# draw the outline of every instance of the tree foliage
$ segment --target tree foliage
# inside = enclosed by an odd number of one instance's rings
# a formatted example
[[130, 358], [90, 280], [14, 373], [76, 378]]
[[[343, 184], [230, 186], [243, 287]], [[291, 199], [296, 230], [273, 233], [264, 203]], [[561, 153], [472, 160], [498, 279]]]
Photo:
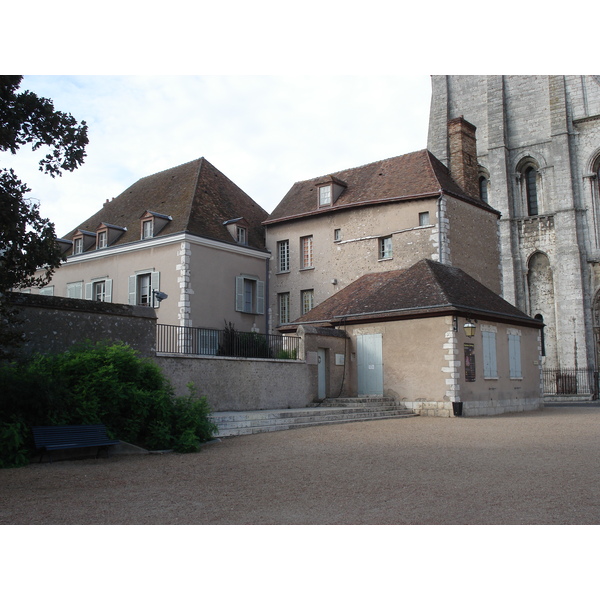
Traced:
[[[18, 92], [23, 76], [0, 76], [0, 151], [14, 153], [25, 145], [31, 144], [33, 151], [46, 146], [50, 151], [39, 162], [39, 169], [52, 177], [61, 176], [63, 171], [72, 171], [83, 163], [88, 139], [85, 121], [80, 124], [69, 114], [55, 110], [52, 101], [28, 91]], [[54, 225], [47, 219], [41, 217], [38, 204], [24, 198], [30, 189], [19, 179], [12, 169], [0, 169], [0, 294], [12, 288], [27, 287], [46, 283], [61, 261], [61, 254], [55, 240]], [[35, 277], [35, 271], [46, 266], [46, 275]]]
[[[12, 169], [2, 168], [0, 172], [0, 336], [4, 343], [9, 335], [6, 328], [13, 320], [13, 314], [4, 301], [4, 294], [10, 290], [47, 284], [62, 258], [56, 239], [55, 229], [50, 220], [42, 217], [37, 203], [26, 198], [26, 194], [31, 191], [17, 176]], [[85, 120], [80, 124], [69, 114], [55, 110], [51, 100], [38, 96], [30, 91], [18, 92], [23, 76], [0, 76], [0, 151], [14, 154], [25, 145], [31, 145], [32, 151], [45, 147], [50, 151], [39, 161], [39, 169], [52, 177], [61, 176], [63, 171], [72, 171], [83, 163], [88, 140]], [[44, 269], [41, 274], [37, 273], [39, 269]]]

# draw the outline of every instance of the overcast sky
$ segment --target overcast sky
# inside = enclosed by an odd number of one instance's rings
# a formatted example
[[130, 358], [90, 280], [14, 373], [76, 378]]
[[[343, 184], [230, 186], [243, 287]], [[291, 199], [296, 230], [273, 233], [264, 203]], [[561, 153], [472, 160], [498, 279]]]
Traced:
[[294, 182], [425, 148], [431, 91], [430, 76], [424, 74], [408, 76], [249, 76], [25, 76], [21, 87], [53, 100], [56, 109], [71, 113], [78, 121], [85, 120], [90, 128], [86, 162], [77, 170], [54, 179], [38, 171], [38, 161], [46, 152], [23, 149], [15, 157], [2, 157], [32, 189], [30, 196], [40, 201], [42, 215], [51, 219], [56, 225], [57, 235], [62, 236], [100, 209], [105, 199], [115, 197], [140, 178], [204, 156], [270, 213]]
[[[25, 77], [21, 87], [53, 100], [56, 108], [88, 123], [90, 136], [85, 163], [77, 170], [54, 180], [38, 171], [36, 154], [24, 148], [15, 157], [2, 153], [2, 166], [11, 166], [32, 189], [30, 196], [40, 202], [41, 213], [55, 223], [58, 236], [64, 235], [140, 178], [203, 156], [270, 213], [294, 182], [425, 148], [431, 92], [430, 73], [561, 73], [594, 71], [596, 55], [595, 20], [580, 21], [575, 42], [565, 30], [560, 11], [537, 11], [534, 28], [529, 28], [517, 46], [505, 42], [518, 31], [520, 2], [505, 0], [502, 13], [493, 2], [486, 6], [474, 0], [458, 0], [452, 4], [436, 2], [406, 5], [388, 0], [370, 0], [369, 4], [334, 0], [306, 0], [300, 5], [273, 0], [222, 0], [218, 3], [172, 1], [157, 11], [136, 0], [105, 0], [101, 10], [84, 10], [76, 0], [56, 0], [51, 5], [35, 0], [5, 6], [6, 21], [14, 25], [3, 29], [2, 72], [39, 74]], [[571, 0], [571, 11], [584, 10], [583, 0]]]

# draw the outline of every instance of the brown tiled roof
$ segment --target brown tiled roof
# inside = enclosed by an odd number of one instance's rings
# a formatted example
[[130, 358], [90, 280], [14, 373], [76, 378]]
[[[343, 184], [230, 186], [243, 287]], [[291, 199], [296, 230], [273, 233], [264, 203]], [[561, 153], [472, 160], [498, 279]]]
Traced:
[[531, 318], [458, 268], [445, 265], [425, 258], [408, 269], [368, 274], [363, 276], [320, 304], [290, 325], [281, 327], [282, 330], [293, 329], [302, 324], [339, 324], [343, 322], [361, 322], [423, 317], [435, 314], [460, 314], [504, 322], [517, 322], [539, 327], [539, 322]]
[[95, 232], [100, 223], [110, 223], [128, 229], [113, 245], [118, 245], [140, 240], [140, 219], [145, 212], [149, 211], [172, 217], [171, 221], [158, 233], [157, 237], [185, 231], [200, 236], [231, 243], [235, 243], [223, 222], [243, 216], [249, 224], [248, 246], [265, 249], [264, 230], [262, 223], [269, 214], [203, 157], [141, 179], [131, 186], [64, 237], [70, 240], [77, 229], [83, 229]]
[[367, 203], [398, 201], [437, 196], [443, 192], [457, 197], [491, 211], [497, 212], [480, 200], [468, 196], [452, 178], [447, 168], [427, 150], [419, 151], [331, 174], [330, 176], [345, 183], [347, 187], [331, 207], [318, 208], [317, 185], [326, 181], [327, 176], [322, 176], [312, 179], [295, 183], [268, 218], [266, 224], [284, 220], [347, 208]]

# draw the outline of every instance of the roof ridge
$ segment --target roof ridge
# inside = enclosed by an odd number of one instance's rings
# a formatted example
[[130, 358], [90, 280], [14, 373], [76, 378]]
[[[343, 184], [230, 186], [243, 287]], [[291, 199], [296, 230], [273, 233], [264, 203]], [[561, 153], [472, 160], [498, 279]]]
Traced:
[[209, 162], [203, 157], [198, 158], [200, 159], [196, 159], [198, 163], [197, 171], [193, 188], [192, 196], [191, 201], [187, 204], [186, 215], [184, 221], [186, 230], [190, 229], [189, 228], [190, 220], [196, 196], [198, 189], [203, 166], [205, 162]]
[[436, 267], [440, 265], [445, 268], [450, 269], [457, 269], [451, 265], [447, 265], [440, 262], [429, 259], [423, 259], [419, 262], [424, 262], [427, 268], [431, 275], [434, 279], [438, 289], [446, 302], [450, 305], [454, 305], [445, 287], [438, 271]]
[[306, 179], [295, 181], [293, 185], [314, 181], [316, 181], [325, 177], [336, 176], [344, 172], [357, 170], [362, 168], [389, 161], [408, 156], [430, 151], [425, 148], [423, 149], [402, 154], [373, 161], [356, 166], [342, 169]]
[[204, 157], [200, 157], [179, 164], [175, 166], [166, 168], [156, 172], [139, 178], [133, 185], [138, 181], [142, 181], [142, 180], [160, 175], [169, 171], [175, 170], [198, 161], [202, 161], [205, 160]]

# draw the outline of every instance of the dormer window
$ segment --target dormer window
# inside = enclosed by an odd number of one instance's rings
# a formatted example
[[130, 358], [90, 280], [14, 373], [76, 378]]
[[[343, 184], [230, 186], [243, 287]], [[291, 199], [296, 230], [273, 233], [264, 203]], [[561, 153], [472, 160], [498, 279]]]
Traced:
[[103, 222], [96, 228], [96, 249], [103, 249], [113, 245], [127, 230], [126, 228]]
[[147, 210], [140, 216], [141, 224], [141, 228], [140, 235], [142, 240], [150, 239], [158, 235], [163, 228], [167, 226], [170, 221], [172, 221], [172, 217], [167, 215], [161, 214], [153, 211]]
[[331, 175], [318, 179], [315, 184], [318, 195], [318, 208], [324, 208], [332, 206], [338, 199], [345, 190], [347, 186], [345, 182]]
[[248, 237], [249, 225], [247, 221], [242, 216], [222, 222], [235, 242], [239, 244], [248, 245], [249, 241]]
[[152, 238], [154, 234], [153, 233], [154, 228], [153, 225], [153, 219], [150, 219], [142, 221], [142, 239], [145, 239]]
[[330, 205], [331, 203], [332, 194], [331, 185], [327, 185], [319, 187], [319, 206], [323, 206]]
[[107, 231], [101, 231], [97, 233], [97, 249], [107, 248]]
[[87, 251], [94, 248], [97, 245], [98, 241], [97, 233], [81, 229], [77, 229], [72, 238], [73, 246], [72, 254], [77, 255], [82, 254]]

